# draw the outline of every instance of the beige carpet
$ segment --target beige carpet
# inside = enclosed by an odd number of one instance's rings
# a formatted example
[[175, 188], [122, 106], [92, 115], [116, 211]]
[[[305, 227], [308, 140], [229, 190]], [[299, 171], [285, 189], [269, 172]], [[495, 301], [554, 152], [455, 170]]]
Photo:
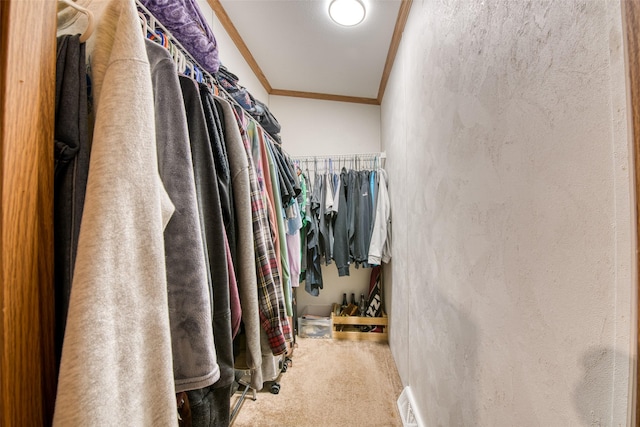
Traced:
[[[403, 426], [396, 405], [396, 401], [402, 390], [401, 382], [388, 345], [372, 342], [341, 341], [326, 339], [299, 338], [292, 359], [293, 363], [281, 377], [279, 394], [270, 394], [268, 382], [262, 391], [257, 393], [257, 401], [246, 398], [232, 427], [354, 427], [384, 427]], [[232, 409], [239, 394], [231, 398]]]

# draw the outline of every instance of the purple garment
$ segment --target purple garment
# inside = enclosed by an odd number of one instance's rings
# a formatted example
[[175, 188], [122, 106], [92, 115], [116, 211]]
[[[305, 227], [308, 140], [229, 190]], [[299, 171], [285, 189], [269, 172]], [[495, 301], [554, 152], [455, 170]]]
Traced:
[[205, 70], [212, 74], [217, 73], [220, 66], [217, 43], [212, 31], [196, 2], [192, 0], [141, 0], [142, 4], [163, 24]]
[[228, 269], [229, 281], [230, 309], [231, 315], [232, 337], [235, 338], [240, 330], [242, 312], [237, 281], [234, 268], [227, 237], [226, 234], [224, 239]]

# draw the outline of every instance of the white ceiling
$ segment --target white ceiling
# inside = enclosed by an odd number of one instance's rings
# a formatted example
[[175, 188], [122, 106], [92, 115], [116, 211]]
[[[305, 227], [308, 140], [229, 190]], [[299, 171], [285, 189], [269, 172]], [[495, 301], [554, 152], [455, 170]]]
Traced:
[[263, 73], [270, 86], [275, 90], [296, 91], [377, 99], [380, 85], [400, 6], [402, 0], [363, 0], [367, 8], [367, 15], [362, 23], [353, 27], [343, 27], [331, 21], [327, 12], [330, 0], [220, 0], [221, 4]]

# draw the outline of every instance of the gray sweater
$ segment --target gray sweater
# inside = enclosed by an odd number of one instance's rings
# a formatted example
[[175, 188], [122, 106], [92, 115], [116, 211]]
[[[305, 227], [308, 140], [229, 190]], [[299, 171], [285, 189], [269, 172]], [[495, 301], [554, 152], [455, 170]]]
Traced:
[[98, 23], [95, 35], [95, 48], [87, 53], [91, 60], [96, 117], [86, 193], [63, 347], [55, 406], [53, 426], [141, 425], [164, 426], [177, 425], [169, 317], [168, 311], [163, 230], [175, 210], [159, 176], [153, 110], [153, 97], [149, 65], [134, 0], [90, 3], [104, 8], [102, 14], [94, 13]]
[[175, 63], [167, 49], [149, 40], [145, 40], [147, 53], [150, 63], [154, 97], [155, 122], [159, 170], [162, 181], [176, 209], [164, 232], [169, 310], [176, 392], [192, 390], [213, 384], [220, 376], [213, 339], [211, 302], [202, 232], [199, 215], [185, 109]]

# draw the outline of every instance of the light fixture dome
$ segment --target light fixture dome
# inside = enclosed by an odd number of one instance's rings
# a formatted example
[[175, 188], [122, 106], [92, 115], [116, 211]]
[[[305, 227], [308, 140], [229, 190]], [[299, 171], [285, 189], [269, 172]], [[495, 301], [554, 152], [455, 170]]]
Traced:
[[364, 4], [361, 0], [332, 0], [329, 6], [329, 15], [333, 21], [340, 25], [347, 26], [354, 26], [360, 23], [364, 20], [366, 12]]

